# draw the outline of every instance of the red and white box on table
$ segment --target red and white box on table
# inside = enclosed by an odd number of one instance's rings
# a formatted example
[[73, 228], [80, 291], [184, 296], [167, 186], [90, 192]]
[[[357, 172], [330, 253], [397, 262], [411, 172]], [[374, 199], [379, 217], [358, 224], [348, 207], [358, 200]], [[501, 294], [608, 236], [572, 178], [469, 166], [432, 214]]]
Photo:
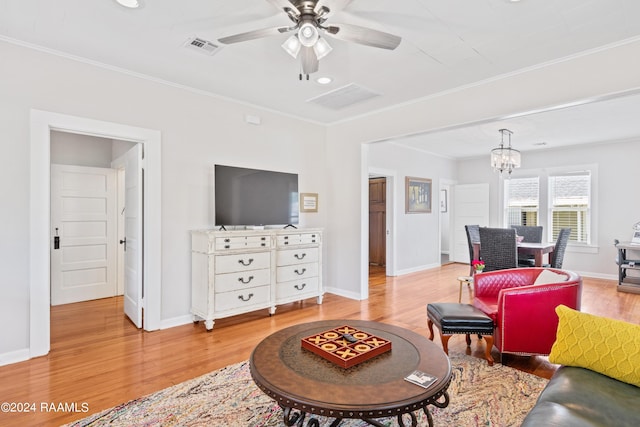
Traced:
[[[348, 368], [391, 350], [391, 342], [388, 340], [350, 326], [345, 325], [302, 338], [301, 343], [302, 347], [344, 368]], [[350, 341], [343, 335], [350, 335], [354, 340]]]

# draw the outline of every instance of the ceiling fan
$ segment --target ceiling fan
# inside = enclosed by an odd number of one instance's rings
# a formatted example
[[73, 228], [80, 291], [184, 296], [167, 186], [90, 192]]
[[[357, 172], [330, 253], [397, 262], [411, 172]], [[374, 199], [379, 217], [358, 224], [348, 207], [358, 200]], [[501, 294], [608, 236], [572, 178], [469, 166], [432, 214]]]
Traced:
[[[280, 27], [260, 29], [220, 38], [218, 41], [225, 44], [231, 44], [284, 33], [296, 32], [282, 44], [283, 49], [296, 59], [300, 55], [302, 72], [300, 78], [306, 73], [308, 79], [310, 74], [318, 71], [320, 59], [327, 55], [333, 49], [321, 35], [328, 35], [334, 38], [373, 47], [391, 50], [395, 49], [401, 42], [401, 37], [369, 28], [348, 24], [324, 25], [332, 11], [325, 4], [328, 0], [267, 0], [287, 15], [294, 25], [289, 27]], [[346, 6], [350, 1], [342, 1], [342, 7]]]

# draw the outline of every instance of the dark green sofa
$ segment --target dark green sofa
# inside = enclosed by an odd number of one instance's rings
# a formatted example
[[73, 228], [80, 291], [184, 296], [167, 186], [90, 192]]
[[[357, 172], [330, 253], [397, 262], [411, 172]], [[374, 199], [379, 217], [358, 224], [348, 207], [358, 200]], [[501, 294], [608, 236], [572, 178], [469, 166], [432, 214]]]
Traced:
[[625, 383], [585, 368], [562, 366], [556, 372], [540, 395], [536, 404], [524, 420], [522, 427], [544, 426], [549, 427], [635, 427], [640, 426], [640, 387]]

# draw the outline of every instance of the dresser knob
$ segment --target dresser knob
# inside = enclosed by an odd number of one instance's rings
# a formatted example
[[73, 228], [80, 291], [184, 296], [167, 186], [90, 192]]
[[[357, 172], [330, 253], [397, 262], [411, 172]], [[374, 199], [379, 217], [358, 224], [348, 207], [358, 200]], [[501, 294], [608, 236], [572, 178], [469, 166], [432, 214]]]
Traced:
[[249, 276], [247, 280], [245, 281], [246, 280], [242, 277], [238, 278], [238, 282], [239, 281], [244, 284], [247, 284], [251, 282], [254, 278], [254, 276]]
[[293, 271], [298, 275], [302, 275], [306, 272], [306, 268], [304, 268], [300, 271], [297, 269]]
[[294, 254], [294, 257], [299, 260], [301, 260], [305, 258], [306, 254], [307, 253], [302, 253], [301, 255], [297, 254]]
[[244, 266], [248, 266], [251, 265], [254, 260], [254, 259], [251, 258], [247, 260], [249, 261], [244, 262], [246, 261], [242, 259], [238, 260], [238, 264], [239, 263]]

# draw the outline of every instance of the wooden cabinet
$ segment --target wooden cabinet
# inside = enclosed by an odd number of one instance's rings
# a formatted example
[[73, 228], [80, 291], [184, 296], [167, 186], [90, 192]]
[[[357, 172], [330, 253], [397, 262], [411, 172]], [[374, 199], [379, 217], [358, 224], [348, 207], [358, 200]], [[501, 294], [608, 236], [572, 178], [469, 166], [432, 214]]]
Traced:
[[191, 311], [195, 321], [204, 320], [206, 329], [212, 330], [215, 319], [241, 314], [268, 307], [270, 314], [274, 314], [277, 305], [313, 297], [317, 298], [318, 305], [322, 303], [322, 230], [298, 230], [224, 231], [204, 230], [192, 231], [192, 306]]

